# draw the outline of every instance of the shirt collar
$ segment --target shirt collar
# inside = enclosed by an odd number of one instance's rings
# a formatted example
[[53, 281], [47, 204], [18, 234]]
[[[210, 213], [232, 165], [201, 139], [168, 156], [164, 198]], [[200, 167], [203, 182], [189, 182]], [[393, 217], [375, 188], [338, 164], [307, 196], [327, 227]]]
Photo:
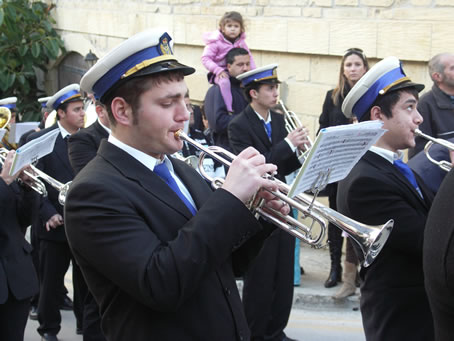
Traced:
[[68, 135], [70, 136], [71, 134], [61, 125], [59, 121], [57, 121], [58, 126], [63, 139], [65, 139]]
[[97, 120], [98, 122], [101, 126], [103, 128], [107, 131], [110, 136], [111, 133], [111, 129], [102, 124], [102, 123], [99, 119], [99, 117]]
[[165, 156], [163, 161], [162, 161], [142, 152], [137, 149], [130, 146], [124, 143], [115, 137], [111, 133], [108, 138], [108, 141], [129, 154], [141, 163], [146, 167], [152, 171], [153, 171], [155, 166], [163, 162], [165, 163], [171, 173], [174, 172], [172, 164], [169, 159]]
[[262, 116], [254, 110], [255, 113], [261, 121], [265, 121], [263, 122], [267, 123], [271, 122], [271, 117], [270, 110], [268, 110], [267, 120], [264, 120]]
[[380, 147], [374, 146], [372, 146], [369, 150], [381, 156], [392, 164], [393, 164], [395, 160], [400, 159], [398, 160], [402, 160], [404, 153], [400, 150], [396, 153], [395, 153], [391, 151]]

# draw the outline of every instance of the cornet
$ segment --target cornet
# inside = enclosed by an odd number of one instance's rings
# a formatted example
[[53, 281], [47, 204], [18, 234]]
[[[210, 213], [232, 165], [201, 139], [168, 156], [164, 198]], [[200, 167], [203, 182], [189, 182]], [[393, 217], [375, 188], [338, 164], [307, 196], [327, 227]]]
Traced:
[[435, 143], [439, 144], [447, 148], [451, 151], [454, 151], [454, 144], [450, 142], [443, 139], [437, 138], [435, 138], [423, 133], [421, 130], [417, 129], [415, 131], [415, 135], [423, 138], [429, 141], [430, 142], [427, 142], [424, 148], [424, 152], [429, 161], [440, 167], [444, 171], [448, 172], [451, 170], [452, 166], [450, 162], [444, 160], [438, 161], [432, 158], [430, 155], [429, 151], [432, 145]]
[[[288, 185], [268, 175], [271, 180], [275, 181], [278, 187], [278, 191], [268, 191], [273, 195], [299, 211], [304, 218], [312, 218], [312, 223], [308, 227], [296, 219], [288, 215], [283, 215], [278, 211], [263, 205], [264, 201], [256, 195], [248, 204], [248, 208], [259, 218], [260, 217], [270, 222], [299, 239], [315, 247], [320, 247], [323, 241], [327, 228], [326, 219], [347, 233], [359, 244], [364, 256], [363, 266], [368, 267], [379, 253], [387, 240], [393, 227], [393, 220], [390, 220], [385, 224], [381, 226], [371, 226], [360, 223], [341, 214], [334, 210], [319, 203], [309, 196], [303, 193], [291, 198], [287, 196], [290, 189]], [[227, 166], [231, 166], [231, 162], [221, 155], [221, 154], [232, 160], [237, 156], [222, 148], [217, 146], [205, 147], [189, 137], [181, 129], [175, 133], [175, 137], [185, 141], [202, 151], [199, 157], [199, 171], [206, 180], [209, 181], [214, 188], [218, 188], [223, 184], [224, 180], [220, 178], [210, 178], [205, 172], [203, 168], [203, 159], [207, 155]], [[320, 231], [313, 235], [313, 226], [320, 225]]]
[[[67, 192], [69, 188], [71, 181], [65, 184], [63, 184], [45, 173], [36, 167], [32, 165], [30, 165], [32, 172], [25, 170], [24, 172], [27, 176], [31, 178], [30, 183], [24, 181], [24, 183], [43, 196], [47, 196], [48, 194], [46, 187], [43, 181], [47, 182], [50, 185], [58, 191], [58, 200], [61, 205], [64, 205]], [[0, 163], [2, 167], [6, 159], [6, 155], [8, 152], [8, 150], [4, 148], [0, 148]]]
[[[285, 123], [285, 127], [288, 133], [300, 128], [304, 128], [301, 122], [295, 113], [291, 111], [287, 110], [282, 100], [279, 100], [279, 105], [281, 106], [284, 116]], [[298, 155], [298, 158], [302, 158], [300, 157], [306, 158], [307, 154], [310, 150], [313, 144], [313, 143], [309, 136], [307, 136], [308, 142], [309, 143], [304, 145], [305, 150], [304, 151], [300, 151]]]

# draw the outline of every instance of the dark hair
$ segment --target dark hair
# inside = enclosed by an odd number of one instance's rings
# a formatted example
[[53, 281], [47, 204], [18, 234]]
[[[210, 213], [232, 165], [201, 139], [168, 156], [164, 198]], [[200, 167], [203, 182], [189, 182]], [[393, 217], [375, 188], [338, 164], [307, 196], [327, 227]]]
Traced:
[[344, 74], [344, 65], [345, 61], [349, 56], [353, 55], [357, 55], [362, 60], [366, 70], [366, 73], [369, 69], [369, 66], [367, 58], [362, 49], [356, 48], [349, 48], [345, 53], [341, 61], [339, 76], [339, 80], [337, 85], [333, 91], [332, 98], [334, 105], [340, 105], [343, 101], [345, 97], [351, 89], [349, 84]]
[[259, 91], [260, 87], [266, 83], [254, 82], [252, 82], [246, 86], [244, 90], [244, 94], [248, 102], [250, 103], [252, 102], [252, 98], [250, 94], [250, 91], [253, 90]]
[[170, 71], [168, 72], [164, 72], [132, 78], [132, 79], [124, 83], [114, 90], [104, 101], [108, 115], [109, 121], [111, 126], [116, 126], [116, 121], [113, 115], [111, 107], [112, 101], [115, 97], [121, 97], [132, 107], [133, 124], [138, 124], [138, 111], [140, 108], [140, 98], [143, 93], [151, 89], [155, 86], [163, 82], [178, 81], [182, 80], [184, 77], [183, 71]]
[[388, 118], [392, 118], [392, 110], [397, 103], [400, 99], [402, 93], [406, 92], [412, 95], [417, 99], [419, 98], [419, 93], [415, 87], [407, 87], [409, 88], [397, 89], [399, 90], [389, 92], [384, 95], [378, 95], [374, 102], [364, 115], [363, 115], [359, 121], [361, 122], [370, 120], [370, 111], [372, 107], [376, 106], [380, 107], [380, 108], [384, 115]]
[[219, 28], [221, 32], [222, 30], [222, 29], [226, 24], [228, 21], [232, 21], [237, 22], [240, 24], [241, 32], [243, 32], [245, 31], [244, 26], [244, 24], [242, 16], [239, 12], [233, 11], [228, 11], [230, 12], [226, 12], [221, 18], [219, 24]]
[[243, 55], [247, 55], [249, 54], [247, 50], [243, 48], [233, 48], [227, 53], [226, 58], [226, 64], [232, 65], [235, 61], [235, 57], [238, 56]]

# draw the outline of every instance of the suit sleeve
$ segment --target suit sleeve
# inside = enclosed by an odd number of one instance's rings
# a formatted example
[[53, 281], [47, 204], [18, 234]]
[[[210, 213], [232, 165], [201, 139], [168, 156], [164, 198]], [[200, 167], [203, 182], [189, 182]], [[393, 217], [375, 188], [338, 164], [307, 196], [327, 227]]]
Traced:
[[[146, 205], [140, 207], [137, 198], [137, 188], [126, 190], [119, 186], [135, 186], [130, 183], [114, 181], [101, 184], [92, 179], [79, 185], [76, 181], [70, 191], [65, 206], [65, 213], [67, 233], [71, 248], [82, 267], [85, 263], [140, 302], [158, 311], [175, 311], [190, 298], [205, 280], [207, 276], [212, 276], [216, 269], [231, 259], [231, 254], [253, 235], [261, 230], [260, 224], [241, 202], [226, 191], [220, 189], [213, 192], [195, 216], [188, 220], [173, 211], [173, 215], [169, 216], [165, 206], [154, 200], [155, 214], [151, 219], [150, 207]], [[159, 233], [167, 234], [178, 229], [176, 236], [164, 238]], [[158, 232], [157, 225], [162, 228]]]
[[403, 189], [397, 188], [387, 181], [373, 177], [362, 176], [358, 178], [351, 184], [347, 199], [340, 196], [341, 192], [338, 192], [337, 202], [339, 207], [347, 205], [351, 217], [356, 220], [363, 223], [373, 225], [381, 225], [385, 223], [390, 219], [394, 219], [394, 226], [387, 243], [387, 247], [395, 249], [397, 253], [405, 253], [413, 257], [421, 257], [422, 251], [424, 229], [426, 218], [426, 213], [417, 208], [413, 207], [406, 198], [408, 195]]
[[322, 112], [319, 118], [319, 129], [317, 133], [322, 129], [330, 126], [330, 118], [329, 120], [330, 109], [332, 101], [330, 94], [330, 92], [327, 92], [323, 105]]
[[76, 133], [69, 138], [68, 145], [68, 150], [69, 158], [70, 162], [75, 174], [79, 173], [82, 168], [91, 160], [96, 156], [97, 151], [94, 147], [94, 143], [91, 140], [88, 134], [78, 134]]

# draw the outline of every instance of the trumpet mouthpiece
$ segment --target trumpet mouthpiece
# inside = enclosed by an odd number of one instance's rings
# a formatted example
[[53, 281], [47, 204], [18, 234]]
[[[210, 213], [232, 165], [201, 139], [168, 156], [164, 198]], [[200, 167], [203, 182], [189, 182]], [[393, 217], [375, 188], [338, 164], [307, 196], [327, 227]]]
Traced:
[[176, 139], [180, 139], [180, 137], [183, 132], [180, 128], [179, 130], [177, 130], [174, 134], [174, 135]]

